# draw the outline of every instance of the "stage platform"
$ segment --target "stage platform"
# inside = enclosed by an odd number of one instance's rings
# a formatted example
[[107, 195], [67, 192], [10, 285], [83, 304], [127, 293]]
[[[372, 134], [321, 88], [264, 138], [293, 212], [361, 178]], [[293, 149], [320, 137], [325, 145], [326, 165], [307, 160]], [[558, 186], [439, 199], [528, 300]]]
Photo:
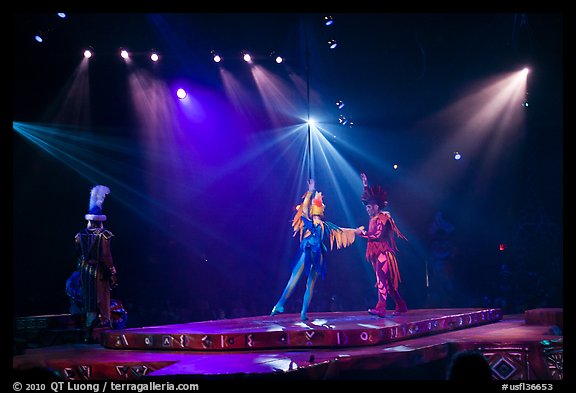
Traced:
[[[501, 309], [466, 309], [426, 309], [412, 310], [400, 315], [380, 318], [363, 311], [310, 313], [308, 321], [301, 322], [298, 314], [285, 314], [122, 329], [97, 331], [98, 344], [82, 344], [75, 329], [68, 329], [69, 335], [50, 333], [58, 325], [70, 326], [65, 316], [43, 316], [22, 318], [16, 322], [21, 337], [28, 337], [28, 345], [13, 356], [13, 370], [47, 369], [63, 380], [161, 380], [179, 379], [202, 380], [274, 379], [323, 380], [365, 379], [444, 380], [450, 357], [457, 352], [468, 349], [479, 350], [488, 358], [495, 380], [562, 380], [563, 354], [562, 309], [546, 309], [530, 310], [520, 315], [503, 315]], [[43, 342], [41, 337], [53, 337]]]

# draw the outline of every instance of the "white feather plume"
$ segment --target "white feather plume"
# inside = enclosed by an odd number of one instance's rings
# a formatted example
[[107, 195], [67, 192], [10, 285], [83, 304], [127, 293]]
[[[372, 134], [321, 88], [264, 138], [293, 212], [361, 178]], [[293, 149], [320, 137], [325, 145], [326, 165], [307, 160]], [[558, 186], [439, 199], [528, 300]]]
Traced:
[[95, 206], [98, 206], [101, 210], [106, 195], [110, 193], [110, 189], [106, 186], [102, 185], [98, 185], [94, 187], [93, 187], [91, 191], [91, 192], [89, 207], [91, 211]]

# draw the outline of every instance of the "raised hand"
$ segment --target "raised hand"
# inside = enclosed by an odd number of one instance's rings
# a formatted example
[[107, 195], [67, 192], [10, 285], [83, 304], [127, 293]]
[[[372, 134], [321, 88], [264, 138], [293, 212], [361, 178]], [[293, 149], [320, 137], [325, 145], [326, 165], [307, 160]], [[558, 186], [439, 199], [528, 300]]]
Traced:
[[310, 192], [314, 191], [315, 187], [315, 183], [314, 179], [309, 179], [308, 182], [308, 191]]
[[368, 185], [367, 178], [365, 174], [366, 173], [360, 173], [360, 176], [364, 187], [367, 187]]

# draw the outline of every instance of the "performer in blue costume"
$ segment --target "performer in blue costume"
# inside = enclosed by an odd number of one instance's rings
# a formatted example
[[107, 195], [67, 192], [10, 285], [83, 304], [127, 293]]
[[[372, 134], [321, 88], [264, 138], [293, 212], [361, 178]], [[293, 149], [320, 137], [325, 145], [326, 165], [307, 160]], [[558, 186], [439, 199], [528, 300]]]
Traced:
[[295, 235], [300, 234], [300, 245], [296, 263], [286, 286], [280, 298], [272, 310], [271, 316], [284, 312], [284, 306], [304, 272], [307, 277], [306, 287], [301, 312], [301, 321], [308, 320], [307, 311], [311, 301], [315, 284], [318, 276], [324, 277], [326, 270], [326, 263], [325, 256], [328, 250], [324, 243], [325, 239], [330, 238], [330, 250], [336, 244], [338, 249], [348, 246], [354, 242], [355, 236], [355, 229], [347, 228], [342, 228], [330, 222], [323, 220], [325, 206], [322, 199], [322, 193], [316, 192], [314, 198], [310, 200], [315, 189], [315, 181], [311, 178], [308, 182], [308, 190], [304, 196], [302, 204], [296, 207], [296, 213], [292, 223]]

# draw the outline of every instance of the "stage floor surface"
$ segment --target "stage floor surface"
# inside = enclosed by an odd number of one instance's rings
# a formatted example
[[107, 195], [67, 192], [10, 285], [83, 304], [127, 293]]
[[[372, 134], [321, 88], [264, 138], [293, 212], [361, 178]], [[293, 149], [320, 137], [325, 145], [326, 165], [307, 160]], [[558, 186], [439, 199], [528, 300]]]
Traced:
[[[474, 349], [484, 353], [491, 365], [494, 378], [503, 380], [562, 379], [562, 332], [555, 319], [562, 318], [561, 309], [541, 310], [529, 314], [503, 315], [500, 309], [471, 308], [467, 309], [419, 309], [395, 316], [391, 314], [383, 318], [371, 315], [364, 311], [310, 313], [308, 321], [301, 322], [298, 314], [284, 314], [144, 327], [97, 331], [99, 343], [67, 342], [44, 346], [29, 346], [13, 356], [13, 370], [49, 369], [64, 380], [165, 380], [174, 378], [198, 380], [281, 379], [327, 380], [364, 379], [444, 379], [450, 357], [459, 350]], [[532, 315], [549, 315], [538, 320]]]

